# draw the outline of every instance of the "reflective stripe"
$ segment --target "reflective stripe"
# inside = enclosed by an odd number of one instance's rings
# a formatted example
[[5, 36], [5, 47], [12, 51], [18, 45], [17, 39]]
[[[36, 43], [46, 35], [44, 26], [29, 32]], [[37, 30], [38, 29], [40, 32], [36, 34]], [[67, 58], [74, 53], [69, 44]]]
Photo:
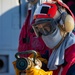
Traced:
[[58, 74], [58, 75], [62, 75], [61, 74], [63, 70], [62, 66]]

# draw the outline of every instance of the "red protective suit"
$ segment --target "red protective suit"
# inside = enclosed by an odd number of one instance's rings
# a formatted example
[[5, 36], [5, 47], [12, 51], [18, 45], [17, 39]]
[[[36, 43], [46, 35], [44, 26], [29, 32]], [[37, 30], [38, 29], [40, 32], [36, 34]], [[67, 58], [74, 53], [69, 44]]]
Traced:
[[[49, 50], [49, 47], [48, 49], [42, 40], [41, 37], [37, 38], [36, 37], [36, 36], [33, 31], [31, 26], [30, 21], [31, 9], [30, 11], [29, 9], [27, 18], [22, 28], [20, 35], [19, 41], [19, 45], [18, 50], [19, 52], [27, 50], [35, 50], [42, 54], [45, 53], [46, 50]], [[74, 66], [74, 69], [73, 68], [72, 65], [75, 66], [75, 49], [75, 44], [73, 44], [73, 45], [67, 48], [68, 49], [64, 51], [66, 51], [65, 54], [65, 60], [64, 64], [58, 67], [58, 69], [53, 71], [53, 75], [70, 75], [70, 71], [71, 73], [74, 70], [75, 70], [75, 68]], [[72, 71], [71, 72], [71, 70], [70, 67], [71, 69], [72, 67]], [[32, 24], [34, 22], [33, 20]]]
[[[41, 53], [42, 55], [47, 49], [48, 51], [48, 49], [44, 43], [41, 38], [36, 38], [36, 36], [32, 29], [30, 22], [31, 10], [28, 10], [28, 14], [25, 22], [21, 30], [19, 38], [19, 42], [18, 51], [21, 52], [27, 50], [35, 50]], [[32, 24], [34, 22], [33, 20]]]

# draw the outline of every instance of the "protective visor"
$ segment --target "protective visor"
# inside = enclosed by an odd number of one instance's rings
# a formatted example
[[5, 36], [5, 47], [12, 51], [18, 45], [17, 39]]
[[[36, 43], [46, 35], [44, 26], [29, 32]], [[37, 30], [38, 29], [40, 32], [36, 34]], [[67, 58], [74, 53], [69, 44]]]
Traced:
[[41, 36], [42, 35], [46, 36], [52, 33], [53, 33], [53, 32], [56, 28], [56, 21], [55, 23], [54, 19], [46, 19], [44, 20], [39, 20], [35, 22], [36, 23], [32, 25], [32, 27], [37, 37]]

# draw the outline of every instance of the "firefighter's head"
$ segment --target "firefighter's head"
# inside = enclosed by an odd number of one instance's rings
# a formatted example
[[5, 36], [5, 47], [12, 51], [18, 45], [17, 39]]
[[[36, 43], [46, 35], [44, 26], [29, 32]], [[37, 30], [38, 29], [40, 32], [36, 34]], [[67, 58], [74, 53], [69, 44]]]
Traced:
[[51, 40], [51, 43], [55, 42], [55, 44], [52, 48], [56, 46], [56, 44], [58, 44], [59, 42], [59, 45], [61, 40], [61, 43], [64, 37], [65, 37], [67, 33], [71, 32], [74, 28], [74, 21], [73, 17], [74, 17], [71, 11], [68, 7], [68, 6], [63, 3], [64, 2], [56, 1], [58, 2], [44, 3], [42, 4], [37, 7], [34, 14], [35, 23], [31, 26], [33, 27], [35, 34], [36, 32], [36, 36], [41, 36], [42, 38], [45, 42], [46, 43], [48, 44], [48, 41], [50, 44], [49, 40]]

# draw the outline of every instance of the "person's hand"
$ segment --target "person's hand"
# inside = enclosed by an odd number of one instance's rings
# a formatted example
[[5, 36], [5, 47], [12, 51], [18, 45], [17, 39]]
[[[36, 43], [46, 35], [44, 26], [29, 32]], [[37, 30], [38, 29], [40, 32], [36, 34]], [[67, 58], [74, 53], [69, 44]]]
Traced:
[[33, 67], [27, 70], [26, 71], [26, 75], [53, 75], [53, 71], [47, 71], [47, 72], [42, 69], [38, 69], [38, 68]]
[[28, 0], [29, 3], [33, 5], [37, 3], [39, 1], [37, 0]]

